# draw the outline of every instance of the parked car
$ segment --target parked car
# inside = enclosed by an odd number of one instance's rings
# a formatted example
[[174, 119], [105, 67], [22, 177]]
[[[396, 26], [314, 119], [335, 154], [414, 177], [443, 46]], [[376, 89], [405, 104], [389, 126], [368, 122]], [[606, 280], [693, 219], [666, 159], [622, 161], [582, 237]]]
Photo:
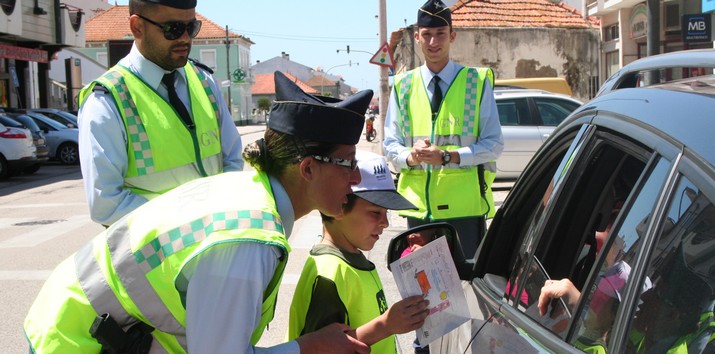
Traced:
[[[666, 81], [672, 81], [672, 78], [689, 77], [704, 75], [708, 72], [706, 69], [713, 69], [713, 49], [694, 49], [656, 55], [642, 58], [631, 63], [623, 67], [606, 80], [598, 91], [597, 96], [622, 88], [642, 87], [651, 84]], [[658, 71], [657, 80], [651, 79], [652, 82], [647, 82], [646, 76], [648, 72]], [[712, 70], [708, 71], [712, 74]]]
[[[715, 153], [712, 123], [715, 106], [715, 74], [646, 86], [606, 91], [571, 114], [537, 152], [498, 211], [475, 255], [461, 255], [457, 237], [450, 236], [455, 261], [464, 289], [472, 319], [430, 344], [430, 353], [626, 353], [697, 353], [713, 351], [715, 288]], [[392, 239], [388, 252], [387, 264], [396, 259], [407, 243], [409, 231]], [[570, 296], [543, 299], [540, 314], [539, 297], [554, 288], [569, 289]], [[715, 64], [715, 51], [711, 51], [708, 67]]]
[[28, 115], [32, 117], [35, 121], [45, 133], [50, 152], [50, 159], [54, 159], [59, 160], [62, 164], [71, 165], [79, 163], [78, 138], [78, 128], [70, 128], [54, 120], [36, 112], [28, 112]]
[[583, 103], [569, 96], [557, 94], [542, 90], [522, 89], [501, 89], [497, 87], [494, 92], [504, 139], [504, 150], [501, 157], [497, 161], [497, 171], [496, 178], [501, 180], [518, 178], [521, 173], [538, 149], [550, 135], [555, 128], [572, 112]]
[[69, 128], [78, 128], [78, 118], [75, 114], [61, 110], [52, 108], [37, 108], [29, 110], [31, 111], [40, 113], [67, 126]]
[[7, 120], [12, 120], [21, 124], [31, 131], [33, 142], [36, 148], [37, 163], [35, 165], [29, 166], [23, 169], [23, 173], [31, 174], [37, 172], [43, 163], [49, 160], [49, 148], [46, 142], [44, 134], [40, 127], [37, 124], [31, 117], [26, 115], [17, 113], [6, 112], [0, 114], [0, 122], [7, 124]]
[[31, 132], [27, 129], [16, 123], [10, 126], [7, 126], [0, 122], [0, 179], [3, 179], [27, 167], [37, 164], [36, 149], [33, 143]]

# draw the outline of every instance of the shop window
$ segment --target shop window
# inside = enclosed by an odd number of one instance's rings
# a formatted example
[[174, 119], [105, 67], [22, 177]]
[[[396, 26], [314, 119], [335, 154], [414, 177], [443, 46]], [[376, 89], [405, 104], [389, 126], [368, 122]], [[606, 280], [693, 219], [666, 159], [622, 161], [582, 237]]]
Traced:
[[614, 40], [619, 39], [619, 27], [618, 23], [613, 25], [608, 26], [604, 29], [604, 33], [605, 41], [610, 41]]
[[200, 53], [200, 62], [211, 68], [212, 70], [216, 70], [217, 66], [216, 50], [210, 49], [212, 50], [201, 50]]

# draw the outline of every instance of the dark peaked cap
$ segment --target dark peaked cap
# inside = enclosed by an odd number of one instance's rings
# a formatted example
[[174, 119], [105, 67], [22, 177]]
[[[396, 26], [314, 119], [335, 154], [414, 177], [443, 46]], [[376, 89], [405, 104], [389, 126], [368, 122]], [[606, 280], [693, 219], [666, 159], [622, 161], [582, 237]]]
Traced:
[[166, 6], [179, 9], [191, 9], [196, 8], [197, 0], [138, 0], [141, 2], [163, 5]]
[[452, 22], [450, 9], [440, 0], [429, 0], [418, 10], [417, 21], [417, 27], [436, 27], [451, 26]]
[[276, 131], [306, 139], [329, 143], [351, 145], [357, 144], [361, 135], [365, 119], [364, 115], [373, 96], [373, 90], [364, 90], [342, 101], [331, 98], [331, 103], [326, 99], [322, 100], [318, 97], [306, 93], [280, 71], [276, 71], [274, 75], [276, 94], [276, 98], [271, 107], [268, 127]]

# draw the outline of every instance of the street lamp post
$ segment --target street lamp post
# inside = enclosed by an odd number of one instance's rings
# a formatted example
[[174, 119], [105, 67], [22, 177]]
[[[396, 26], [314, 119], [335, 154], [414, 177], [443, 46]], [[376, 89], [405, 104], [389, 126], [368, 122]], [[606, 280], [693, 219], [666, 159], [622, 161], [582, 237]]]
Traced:
[[229, 30], [227, 24], [225, 28], [226, 30], [226, 41], [225, 39], [227, 57], [226, 61], [227, 79], [229, 81], [229, 85], [227, 88], [228, 96], [227, 94], [229, 112], [233, 115], [232, 101], [231, 96], [231, 86], [230, 81], [231, 83], [230, 60], [230, 49]]
[[[349, 63], [336, 65], [327, 69], [321, 77], [321, 84], [320, 86], [321, 90], [321, 94], [324, 89], [324, 85], [325, 77], [328, 75], [329, 71], [335, 68], [339, 67], [348, 66], [352, 66], [352, 62], [350, 61]], [[354, 65], [359, 66], [359, 62]], [[337, 92], [336, 95], [339, 96], [339, 92]], [[335, 97], [338, 98], [340, 97]]]

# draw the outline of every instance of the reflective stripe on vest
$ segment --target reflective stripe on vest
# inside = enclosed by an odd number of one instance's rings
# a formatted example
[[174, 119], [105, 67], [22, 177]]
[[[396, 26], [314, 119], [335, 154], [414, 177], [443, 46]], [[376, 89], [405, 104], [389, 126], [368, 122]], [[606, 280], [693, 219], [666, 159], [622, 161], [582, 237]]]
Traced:
[[[415, 69], [396, 79], [395, 90], [397, 101], [397, 123], [405, 139], [405, 145], [410, 148], [416, 140], [428, 138], [435, 145], [442, 149], [453, 150], [476, 143], [479, 136], [479, 114], [484, 84], [487, 79], [493, 84], [493, 71], [487, 68], [465, 68], [460, 70], [448, 89], [434, 121], [430, 118], [432, 114], [427, 92], [424, 86], [420, 69]], [[403, 210], [398, 214], [423, 219], [438, 220], [482, 215], [493, 216], [495, 211], [491, 186], [496, 174], [496, 161], [484, 163], [486, 190], [483, 198], [476, 167], [462, 167], [455, 163], [439, 166], [423, 164], [401, 170], [398, 186], [398, 191], [420, 209], [417, 210]]]
[[[285, 237], [272, 195], [267, 175], [257, 172], [229, 172], [187, 183], [143, 206], [134, 214], [114, 224], [84, 247], [70, 260], [76, 271], [55, 270], [33, 305], [25, 324], [26, 335], [37, 352], [98, 352], [98, 344], [89, 334], [88, 329], [97, 314], [108, 313], [125, 329], [140, 320], [156, 329], [152, 333], [155, 343], [170, 353], [186, 353], [186, 332], [185, 291], [189, 283], [181, 276], [185, 266], [214, 245], [230, 242], [256, 242], [277, 247], [284, 252], [275, 273], [264, 293], [261, 318], [251, 337], [255, 345], [266, 325], [273, 318], [276, 297], [290, 247]], [[68, 313], [72, 313], [72, 326], [64, 324]], [[87, 346], [87, 351], [74, 349]]]
[[[141, 194], [150, 199], [188, 181], [222, 172], [223, 164], [221, 152], [220, 129], [218, 122], [218, 105], [205, 76], [189, 62], [185, 67], [186, 76], [195, 128], [189, 130], [170, 104], [155, 91], [129, 70], [119, 65], [114, 67], [94, 82], [83, 89], [81, 99], [85, 98], [95, 85], [99, 84], [110, 90], [124, 122], [127, 139], [128, 167], [125, 177], [125, 186], [137, 194]], [[150, 117], [148, 122], [143, 121], [141, 116]]]

